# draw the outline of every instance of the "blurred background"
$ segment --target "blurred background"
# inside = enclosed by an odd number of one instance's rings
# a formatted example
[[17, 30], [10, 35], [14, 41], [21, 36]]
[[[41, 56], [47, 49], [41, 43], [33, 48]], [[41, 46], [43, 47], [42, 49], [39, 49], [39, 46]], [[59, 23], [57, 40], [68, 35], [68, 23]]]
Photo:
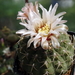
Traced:
[[[18, 29], [25, 28], [23, 26], [19, 25], [20, 20], [17, 20], [17, 17], [18, 11], [21, 11], [21, 8], [24, 7], [25, 3], [25, 0], [0, 0], [0, 75], [17, 75], [17, 74], [13, 72], [13, 67], [14, 69], [15, 60], [14, 62], [16, 51], [16, 47], [14, 47], [14, 45], [19, 39], [19, 38], [15, 33], [15, 31], [20, 30]], [[49, 7], [52, 3], [53, 7], [55, 3], [58, 3], [59, 5], [57, 12], [57, 13], [65, 11], [68, 13], [65, 14], [63, 19], [66, 20], [67, 20], [66, 26], [67, 24], [69, 28], [69, 31], [71, 31], [75, 32], [75, 0], [33, 0], [29, 0], [29, 2], [33, 2], [34, 3], [36, 1], [37, 1], [43, 5], [46, 9], [49, 9]], [[15, 70], [17, 70], [16, 68]]]
[[[17, 17], [18, 11], [22, 10], [21, 9], [25, 4], [25, 0], [0, 0], [0, 29], [4, 27], [5, 26], [6, 26], [12, 30], [17, 30], [23, 28], [20, 24], [19, 26], [19, 21], [21, 21], [16, 19]], [[69, 31], [75, 31], [75, 0], [29, 0], [29, 2], [32, 2], [37, 1], [41, 3], [44, 7], [48, 9], [51, 3], [52, 4], [54, 5], [57, 1], [59, 3], [59, 7], [58, 8], [57, 13], [64, 11], [68, 12], [67, 13], [66, 16], [65, 14], [63, 19], [67, 20], [69, 22], [65, 23], [68, 25], [69, 29]]]

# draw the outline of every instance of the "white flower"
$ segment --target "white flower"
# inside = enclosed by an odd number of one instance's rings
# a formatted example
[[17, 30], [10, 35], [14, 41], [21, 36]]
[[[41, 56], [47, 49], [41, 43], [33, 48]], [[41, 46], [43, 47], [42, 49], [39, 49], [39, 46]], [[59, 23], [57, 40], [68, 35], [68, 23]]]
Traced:
[[18, 16], [17, 19], [21, 19], [23, 22], [24, 19], [28, 19], [28, 16], [30, 11], [34, 11], [38, 14], [40, 15], [39, 12], [38, 7], [38, 3], [36, 1], [34, 6], [33, 3], [26, 3], [24, 7], [21, 9], [23, 10], [18, 12]]
[[[42, 17], [38, 14], [41, 14], [39, 12], [38, 13], [30, 8], [30, 10], [27, 15], [28, 15], [28, 19], [25, 19], [25, 21], [22, 17], [21, 15], [21, 17], [23, 20], [20, 24], [26, 27], [25, 28], [25, 29], [20, 30], [15, 33], [20, 34], [23, 36], [31, 36], [31, 37], [28, 42], [27, 45], [29, 47], [33, 41], [34, 48], [36, 48], [41, 45], [43, 49], [49, 49], [50, 47], [50, 43], [52, 43], [52, 46], [55, 48], [59, 48], [60, 46], [60, 44], [58, 40], [61, 33], [65, 33], [64, 34], [67, 32], [68, 28], [64, 23], [66, 22], [66, 20], [62, 20], [63, 17], [61, 16], [63, 15], [67, 12], [62, 12], [56, 15], [55, 14], [58, 6], [57, 2], [53, 8], [52, 9], [52, 4], [50, 7], [48, 11], [40, 4], [39, 5], [39, 6], [42, 10]], [[36, 8], [37, 11], [39, 11], [38, 8]], [[24, 16], [23, 16], [24, 18], [26, 17]]]

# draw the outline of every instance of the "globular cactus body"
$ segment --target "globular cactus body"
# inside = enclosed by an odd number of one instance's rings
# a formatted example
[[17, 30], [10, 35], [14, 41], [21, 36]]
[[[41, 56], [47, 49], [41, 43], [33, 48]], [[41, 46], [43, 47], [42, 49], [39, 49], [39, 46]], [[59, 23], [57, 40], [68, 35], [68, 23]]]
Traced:
[[49, 50], [45, 50], [40, 47], [34, 48], [33, 46], [33, 42], [32, 44], [28, 49], [27, 46], [27, 42], [29, 38], [26, 37], [18, 43], [18, 47], [17, 54], [19, 58], [20, 64], [21, 69], [24, 70], [31, 75], [62, 75], [69, 69], [72, 64], [73, 60], [73, 56], [74, 50], [73, 43], [72, 45], [70, 38], [69, 40], [69, 35], [67, 34], [61, 34], [60, 38], [59, 36], [60, 48], [56, 49], [51, 46], [51, 49]]

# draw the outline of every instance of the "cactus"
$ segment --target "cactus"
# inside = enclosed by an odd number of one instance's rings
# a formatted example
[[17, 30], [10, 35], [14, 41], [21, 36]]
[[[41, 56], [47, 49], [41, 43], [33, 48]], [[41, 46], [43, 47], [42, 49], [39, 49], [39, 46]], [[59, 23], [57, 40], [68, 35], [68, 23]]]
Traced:
[[50, 50], [45, 50], [41, 47], [39, 47], [35, 49], [33, 46], [33, 43], [28, 49], [27, 46], [27, 42], [29, 38], [26, 37], [18, 43], [17, 53], [20, 63], [21, 64], [19, 64], [22, 70], [24, 70], [32, 75], [60, 75], [65, 73], [71, 66], [73, 62], [73, 58], [74, 50], [73, 43], [72, 45], [70, 38], [69, 40], [69, 35], [67, 34], [63, 35], [65, 34], [61, 34], [61, 36], [59, 40], [59, 41], [61, 45], [62, 46], [58, 49], [54, 49], [52, 46]]
[[68, 28], [64, 23], [66, 22], [66, 20], [62, 20], [62, 15], [66, 13], [64, 12], [60, 13], [56, 15], [55, 14], [56, 10], [58, 6], [58, 4], [55, 4], [55, 5], [52, 10], [52, 4], [50, 7], [48, 12], [40, 3], [39, 6], [42, 10], [43, 11], [42, 16], [41, 18], [38, 8], [38, 4], [36, 2], [34, 7], [32, 3], [27, 3], [25, 7], [22, 8], [22, 12], [21, 10], [18, 14], [18, 19], [21, 19], [22, 22], [20, 24], [26, 27], [25, 28], [25, 29], [20, 30], [15, 33], [20, 34], [21, 34], [21, 39], [18, 41], [17, 46], [18, 44], [17, 50], [17, 54], [19, 61], [19, 68], [20, 66], [19, 70], [22, 72], [26, 71], [28, 74], [33, 75], [63, 75], [71, 66], [73, 62], [73, 58], [74, 48], [73, 44], [71, 42], [70, 38], [68, 37], [71, 37], [67, 34]]

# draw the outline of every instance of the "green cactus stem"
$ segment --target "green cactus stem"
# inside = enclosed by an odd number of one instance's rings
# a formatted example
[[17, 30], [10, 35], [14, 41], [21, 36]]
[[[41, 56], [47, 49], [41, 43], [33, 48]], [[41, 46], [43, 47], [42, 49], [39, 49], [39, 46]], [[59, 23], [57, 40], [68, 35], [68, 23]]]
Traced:
[[71, 66], [73, 62], [74, 47], [73, 44], [72, 45], [70, 38], [69, 40], [69, 35], [67, 34], [61, 34], [60, 38], [59, 36], [60, 48], [56, 49], [51, 46], [51, 49], [49, 50], [45, 50], [40, 47], [36, 48], [33, 47], [33, 43], [28, 49], [27, 46], [27, 42], [29, 38], [25, 37], [24, 38], [24, 39], [18, 42], [17, 45], [18, 45], [17, 49], [17, 53], [20, 63], [21, 70], [24, 70], [28, 73], [32, 75], [63, 75]]

